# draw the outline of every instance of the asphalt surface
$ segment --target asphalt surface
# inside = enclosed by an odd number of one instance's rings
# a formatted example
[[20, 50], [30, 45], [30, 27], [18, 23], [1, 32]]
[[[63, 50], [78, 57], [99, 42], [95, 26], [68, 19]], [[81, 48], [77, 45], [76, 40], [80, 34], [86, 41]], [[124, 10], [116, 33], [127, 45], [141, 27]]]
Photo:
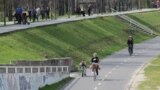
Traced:
[[137, 69], [138, 69], [144, 65], [152, 60], [154, 60], [156, 56], [160, 55], [160, 37], [156, 37], [156, 38], [144, 42], [140, 44], [136, 44], [134, 47], [134, 54], [131, 56], [129, 56], [127, 49], [127, 48], [115, 53], [112, 55], [106, 58], [102, 61], [101, 62], [101, 67], [100, 74], [96, 82], [95, 80], [94, 82], [93, 77], [91, 70], [88, 69], [87, 72], [87, 77], [83, 77], [77, 76], [77, 78], [78, 78], [76, 82], [72, 83], [74, 85], [70, 85], [64, 90], [128, 90], [130, 82]]

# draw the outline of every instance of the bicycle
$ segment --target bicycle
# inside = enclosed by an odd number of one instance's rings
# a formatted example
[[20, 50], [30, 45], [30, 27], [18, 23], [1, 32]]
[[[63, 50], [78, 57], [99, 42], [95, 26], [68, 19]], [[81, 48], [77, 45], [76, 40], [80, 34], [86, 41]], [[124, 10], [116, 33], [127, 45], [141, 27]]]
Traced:
[[81, 68], [82, 77], [86, 76], [86, 68], [87, 67], [83, 66]]
[[131, 45], [128, 46], [128, 50], [130, 57], [133, 53], [133, 46]]
[[92, 64], [93, 77], [93, 80], [96, 81], [97, 80], [97, 76], [99, 75], [97, 75], [98, 69], [98, 64]]

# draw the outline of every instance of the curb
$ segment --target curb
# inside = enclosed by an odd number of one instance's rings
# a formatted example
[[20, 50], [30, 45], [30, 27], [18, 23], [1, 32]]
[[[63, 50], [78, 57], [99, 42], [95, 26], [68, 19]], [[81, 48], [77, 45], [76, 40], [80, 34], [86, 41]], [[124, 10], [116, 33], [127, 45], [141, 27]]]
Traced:
[[80, 79], [81, 78], [76, 78], [67, 86], [66, 87], [64, 90], [70, 90]]
[[131, 79], [128, 85], [127, 90], [136, 90], [134, 89], [133, 88], [133, 87], [135, 80], [141, 71], [145, 69], [150, 63], [151, 62], [157, 58], [152, 58], [154, 59], [149, 62], [147, 62], [140, 66], [141, 67], [137, 70], [136, 70]]

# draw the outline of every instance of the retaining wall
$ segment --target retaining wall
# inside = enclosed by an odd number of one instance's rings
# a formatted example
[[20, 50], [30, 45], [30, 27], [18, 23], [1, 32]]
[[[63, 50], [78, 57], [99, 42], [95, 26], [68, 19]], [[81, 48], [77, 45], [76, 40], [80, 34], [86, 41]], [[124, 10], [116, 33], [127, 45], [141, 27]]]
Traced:
[[[36, 61], [31, 62], [32, 61], [26, 62], [28, 61], [20, 61], [20, 62], [8, 65], [1, 65], [0, 68], [0, 90], [38, 90], [39, 88], [44, 86], [48, 84], [52, 84], [61, 80], [67, 77], [69, 77], [70, 67], [69, 63], [67, 63], [71, 61], [70, 60], [69, 58], [67, 62], [65, 58], [65, 60], [57, 61], [52, 60], [40, 61], [36, 63], [34, 62]], [[52, 64], [49, 62], [55, 62], [58, 64], [52, 63]], [[42, 65], [39, 65], [40, 64]]]

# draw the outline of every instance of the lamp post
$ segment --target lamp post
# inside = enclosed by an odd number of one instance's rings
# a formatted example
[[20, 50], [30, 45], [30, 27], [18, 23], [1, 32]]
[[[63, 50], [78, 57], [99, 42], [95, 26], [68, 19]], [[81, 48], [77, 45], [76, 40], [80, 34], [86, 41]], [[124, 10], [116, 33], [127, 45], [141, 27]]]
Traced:
[[3, 11], [4, 9], [4, 26], [6, 26], [6, 0], [3, 0], [4, 7]]

